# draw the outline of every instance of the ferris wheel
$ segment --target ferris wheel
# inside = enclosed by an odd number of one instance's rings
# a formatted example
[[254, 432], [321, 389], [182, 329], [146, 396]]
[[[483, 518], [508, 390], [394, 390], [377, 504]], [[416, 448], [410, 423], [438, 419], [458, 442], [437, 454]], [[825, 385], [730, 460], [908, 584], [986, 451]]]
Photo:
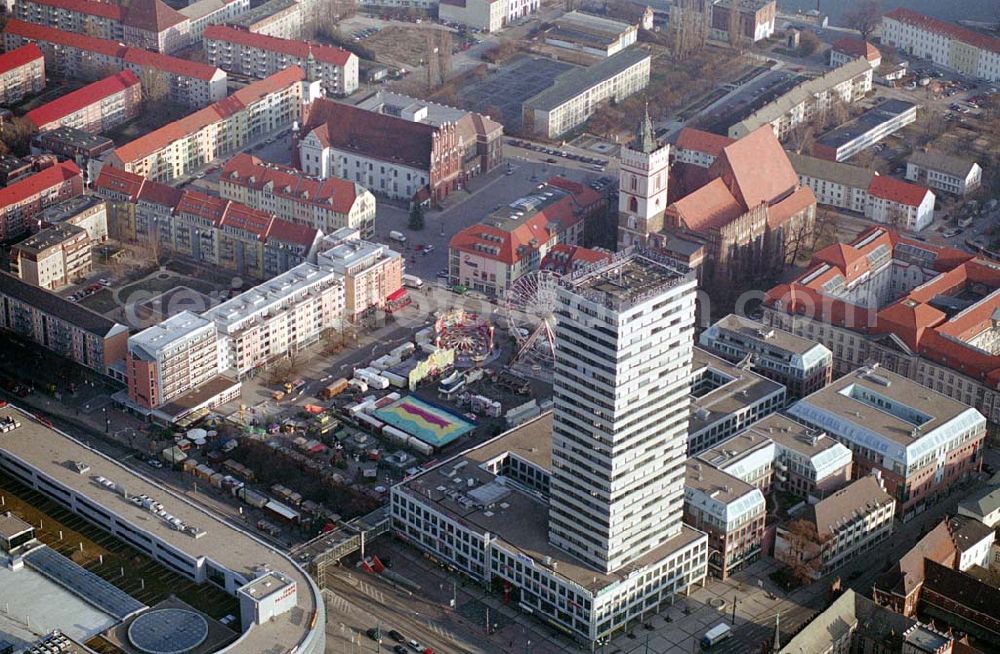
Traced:
[[539, 271], [522, 275], [506, 293], [502, 304], [509, 331], [517, 343], [517, 350], [512, 362], [526, 362], [551, 368], [555, 359], [555, 333], [558, 277], [556, 273], [548, 271]]

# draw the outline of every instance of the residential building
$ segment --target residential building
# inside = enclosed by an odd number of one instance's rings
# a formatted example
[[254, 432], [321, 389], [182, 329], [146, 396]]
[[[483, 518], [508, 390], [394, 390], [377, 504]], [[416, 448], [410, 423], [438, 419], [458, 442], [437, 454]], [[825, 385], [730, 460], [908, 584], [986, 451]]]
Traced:
[[762, 304], [764, 323], [828, 344], [834, 355], [834, 374], [844, 374], [875, 360], [884, 368], [904, 376], [979, 410], [993, 426], [1000, 424], [1000, 368], [997, 363], [997, 331], [993, 319], [1000, 293], [1000, 273], [996, 265], [965, 252], [903, 237], [892, 230], [876, 227], [863, 232], [854, 242], [835, 244], [816, 253], [806, 272], [791, 282], [771, 288]]
[[[777, 0], [712, 0], [705, 3], [706, 11], [710, 13], [708, 34], [710, 38], [728, 43], [751, 44], [771, 37], [775, 30], [775, 20], [777, 12]], [[738, 31], [735, 38], [729, 33], [735, 25]], [[731, 14], [734, 10], [739, 14], [735, 19]]]
[[729, 314], [703, 331], [699, 337], [701, 347], [733, 363], [748, 362], [754, 372], [777, 382], [785, 387], [790, 398], [801, 398], [825, 386], [832, 380], [833, 360], [832, 352], [824, 345], [734, 314]]
[[799, 421], [823, 431], [852, 450], [857, 477], [875, 470], [880, 474], [886, 489], [897, 502], [900, 515], [904, 521], [937, 501], [953, 484], [978, 472], [982, 457], [981, 451], [986, 433], [986, 420], [977, 410], [901, 376], [878, 367], [864, 367], [842, 377], [823, 389], [799, 401], [788, 409], [788, 414]]
[[953, 638], [919, 622], [914, 619], [884, 608], [851, 589], [847, 589], [824, 610], [814, 617], [786, 643], [774, 643], [774, 651], [778, 654], [799, 654], [805, 652], [820, 654], [835, 654], [841, 652], [879, 652], [886, 654], [960, 654]]
[[451, 281], [494, 297], [501, 297], [524, 275], [539, 270], [541, 263], [556, 245], [576, 246], [582, 243], [586, 222], [604, 214], [607, 202], [605, 196], [581, 184], [560, 178], [552, 178], [529, 195], [493, 212], [479, 223], [458, 231], [449, 241], [449, 273]]
[[688, 127], [683, 127], [678, 134], [672, 148], [674, 156], [674, 163], [688, 164], [708, 169], [721, 154], [724, 148], [735, 142], [732, 138]]
[[1000, 38], [981, 33], [955, 24], [930, 17], [905, 8], [898, 8], [886, 13], [883, 17], [881, 27], [881, 37], [883, 41], [910, 55], [931, 60], [935, 63], [956, 70], [965, 75], [993, 82], [1000, 81]]
[[32, 154], [47, 152], [65, 157], [76, 162], [84, 175], [88, 176], [87, 162], [98, 158], [102, 155], [114, 149], [114, 144], [112, 140], [106, 137], [89, 133], [72, 127], [59, 127], [33, 136], [31, 142]]
[[794, 568], [804, 568], [809, 577], [817, 579], [836, 570], [850, 561], [873, 550], [892, 533], [896, 502], [885, 490], [877, 473], [864, 476], [814, 504], [807, 504], [801, 515], [777, 528], [774, 553], [775, 559]]
[[219, 190], [221, 197], [267, 212], [290, 222], [307, 225], [328, 234], [345, 227], [359, 230], [363, 239], [374, 235], [376, 202], [374, 196], [358, 183], [334, 177], [319, 179], [311, 177], [294, 168], [262, 161], [247, 153], [239, 153], [226, 163], [219, 178]]
[[44, 57], [37, 45], [31, 43], [20, 46], [10, 46], [5, 43], [3, 48], [7, 51], [0, 55], [0, 104], [6, 106], [15, 104], [23, 99], [27, 95], [41, 92], [45, 86], [46, 82]]
[[957, 569], [961, 571], [967, 571], [974, 566], [985, 568], [989, 566], [990, 553], [995, 540], [995, 530], [974, 518], [962, 515], [949, 517], [948, 522], [949, 531], [955, 544], [957, 555]]
[[[563, 280], [557, 290], [560, 316], [555, 329], [554, 411], [446, 460], [392, 488], [391, 511], [394, 533], [485, 584], [505, 584], [522, 608], [558, 625], [588, 647], [609, 635], [661, 611], [671, 598], [706, 577], [707, 535], [683, 525], [684, 453], [695, 286], [693, 276], [677, 271], [639, 252], [620, 253], [612, 262]], [[457, 475], [464, 482], [458, 495], [437, 490]], [[625, 464], [622, 457], [631, 457], [639, 440], [645, 441], [648, 455]], [[614, 406], [603, 414], [580, 415], [580, 406]], [[585, 334], [589, 351], [577, 345]], [[612, 476], [618, 492], [610, 493]]]
[[0, 327], [16, 334], [75, 363], [117, 380], [124, 381], [124, 361], [127, 349], [128, 331], [127, 327], [5, 272], [0, 272]]
[[183, 311], [128, 338], [128, 355], [126, 361], [129, 401], [145, 409], [153, 410], [215, 378], [219, 374], [217, 336], [214, 322], [189, 311]]
[[107, 207], [103, 199], [95, 195], [83, 195], [47, 207], [38, 213], [35, 218], [40, 229], [65, 224], [73, 225], [84, 229], [87, 233], [92, 244], [104, 243], [108, 237]]
[[18, 243], [11, 248], [9, 255], [11, 273], [28, 283], [49, 290], [54, 290], [70, 284], [75, 280], [90, 272], [92, 268], [91, 249], [91, 240], [85, 229], [66, 223], [47, 228]]
[[124, 70], [62, 96], [26, 113], [25, 118], [40, 132], [64, 126], [94, 133], [106, 132], [138, 116], [142, 105], [142, 92], [139, 78], [129, 70]]
[[32, 163], [9, 154], [0, 155], [0, 186], [6, 186], [32, 174], [34, 170]]
[[543, 137], [554, 139], [585, 123], [601, 105], [607, 102], [617, 103], [645, 89], [649, 81], [651, 57], [648, 53], [636, 46], [606, 58], [594, 65], [584, 68], [575, 68], [560, 75], [553, 85], [522, 103], [522, 126], [525, 132], [533, 132]]
[[460, 185], [470, 178], [487, 173], [503, 162], [503, 126], [486, 116], [384, 90], [379, 90], [356, 104], [360, 108], [428, 124], [439, 127], [451, 122], [456, 125], [460, 146], [464, 148], [461, 153], [461, 168]]
[[635, 44], [638, 38], [638, 26], [609, 18], [574, 10], [566, 13], [554, 19], [551, 27], [543, 32], [544, 42], [549, 45], [602, 57], [610, 57]]
[[971, 495], [958, 503], [958, 515], [972, 517], [984, 524], [991, 529], [996, 529], [1000, 523], [1000, 486], [994, 485], [989, 486], [975, 490]]
[[393, 9], [404, 9], [411, 8], [415, 10], [419, 10], [428, 11], [438, 6], [439, 0], [361, 0], [359, 5], [365, 7], [381, 7]]
[[897, 229], [917, 232], [930, 225], [934, 217], [935, 195], [927, 188], [885, 176], [875, 175], [868, 190], [868, 201], [865, 214], [867, 218]]
[[891, 99], [885, 101], [851, 121], [843, 124], [824, 134], [815, 141], [812, 147], [813, 156], [832, 161], [841, 162], [874, 145], [891, 134], [916, 121], [917, 115], [917, 104], [897, 99]]
[[815, 118], [826, 114], [836, 102], [851, 104], [863, 98], [872, 89], [873, 71], [866, 58], [859, 57], [851, 62], [841, 66], [819, 77], [805, 81], [729, 128], [728, 137], [739, 138], [752, 132], [764, 125], [770, 125], [776, 137], [783, 141], [800, 125], [809, 123]]
[[82, 194], [83, 184], [80, 170], [73, 162], [60, 162], [8, 185], [0, 190], [0, 241], [14, 238], [28, 230], [34, 217], [45, 207]]
[[759, 490], [762, 494], [767, 495], [772, 491], [776, 448], [773, 441], [750, 428], [703, 451], [697, 457], [693, 457], [688, 461], [699, 461], [733, 477]]
[[786, 155], [798, 175], [801, 184], [812, 189], [818, 204], [836, 207], [863, 214], [867, 211], [869, 202], [868, 189], [877, 173], [871, 169], [786, 151]]
[[659, 144], [656, 138], [648, 111], [638, 126], [632, 140], [621, 146], [619, 159], [618, 226], [617, 243], [619, 250], [635, 245], [644, 246], [648, 243], [650, 235], [661, 231], [664, 226], [664, 213], [668, 200], [670, 144]]
[[434, 119], [440, 109], [414, 100], [410, 109], [394, 115], [394, 103], [387, 110], [381, 100], [370, 106], [383, 108], [369, 110], [324, 99], [315, 102], [297, 139], [299, 165], [307, 174], [321, 178], [336, 176], [362, 184], [377, 196], [410, 201], [419, 195], [421, 200], [440, 201], [462, 185], [468, 176], [487, 172], [502, 161], [502, 126], [480, 115], [454, 110], [461, 118]]
[[872, 68], [877, 70], [881, 66], [882, 56], [878, 49], [871, 43], [860, 38], [846, 37], [834, 42], [829, 52], [829, 66], [834, 67], [841, 66], [862, 57], [866, 59]]
[[438, 7], [438, 16], [440, 20], [459, 24], [478, 29], [483, 32], [491, 33], [499, 31], [505, 26], [507, 16], [505, 0], [440, 0]]
[[358, 230], [351, 228], [341, 228], [325, 238], [316, 259], [320, 266], [330, 268], [342, 276], [344, 301], [342, 318], [353, 323], [362, 323], [377, 310], [385, 308], [387, 300], [401, 289], [404, 261], [402, 256], [387, 246], [363, 240]]
[[751, 427], [748, 432], [767, 439], [774, 444], [775, 451], [774, 468], [774, 488], [808, 500], [812, 498], [821, 499], [844, 487], [852, 478], [852, 466], [853, 456], [851, 450], [824, 432], [792, 420], [783, 414], [772, 414]]
[[687, 463], [684, 492], [684, 523], [708, 534], [708, 569], [713, 575], [724, 579], [761, 557], [766, 516], [766, 502], [761, 490], [735, 477], [696, 459], [689, 459]]
[[250, 12], [250, 0], [196, 0], [185, 7], [181, 7], [178, 11], [190, 21], [190, 38], [192, 42], [202, 41], [204, 31], [209, 25], [226, 24], [233, 24]]
[[145, 50], [168, 54], [178, 51], [190, 43], [190, 20], [182, 14], [167, 5], [161, 0], [132, 0], [123, 10], [123, 24], [124, 40], [126, 44]]
[[342, 275], [326, 267], [303, 263], [205, 312], [202, 317], [214, 323], [218, 338], [218, 369], [241, 380], [253, 376], [269, 364], [294, 354], [317, 340], [328, 330], [341, 328], [345, 307], [344, 280]]
[[318, 82], [310, 82], [301, 68], [292, 66], [280, 72], [245, 86], [223, 100], [146, 134], [114, 150], [106, 159], [105, 164], [158, 181], [168, 181], [191, 173], [243, 148], [249, 142], [288, 127], [302, 119], [307, 106], [321, 94]]
[[690, 386], [690, 400], [691, 414], [688, 420], [687, 451], [689, 456], [694, 456], [744, 430], [763, 418], [784, 408], [786, 401], [786, 389], [781, 385], [753, 372], [746, 367], [735, 366], [701, 348], [694, 348]]
[[204, 107], [227, 96], [227, 80], [225, 72], [208, 65], [134, 47], [128, 47], [117, 41], [107, 40], [16, 20], [10, 18], [3, 29], [3, 46], [8, 50], [26, 43], [36, 43], [45, 55], [47, 68], [65, 78], [105, 76], [109, 70], [130, 70], [141, 79], [164, 80], [167, 85], [167, 96], [171, 101], [191, 107]]
[[[701, 275], [706, 283], [717, 288], [769, 271], [780, 271], [812, 232], [815, 219], [816, 199], [811, 189], [802, 185], [773, 132], [766, 125], [725, 147], [707, 172], [711, 180], [668, 206], [663, 217], [663, 234], [704, 245], [705, 261]], [[656, 244], [666, 239], [664, 235], [652, 237]]]
[[241, 19], [233, 22], [234, 25], [253, 33], [285, 39], [297, 39], [301, 38], [303, 20], [301, 4], [295, 0], [268, 0], [243, 15]]
[[905, 176], [907, 180], [941, 191], [962, 196], [967, 195], [980, 187], [982, 179], [982, 169], [978, 163], [939, 152], [917, 151], [912, 154], [907, 161]]
[[260, 79], [273, 75], [291, 66], [297, 66], [305, 70], [308, 80], [319, 80], [328, 96], [348, 96], [358, 88], [358, 56], [341, 48], [296, 40], [279, 38], [221, 25], [211, 25], [204, 30], [204, 47], [209, 63], [229, 72]]
[[612, 257], [612, 253], [601, 248], [587, 248], [575, 245], [555, 244], [542, 259], [538, 270], [554, 272], [559, 275], [568, 275], [579, 272], [588, 267], [609, 262]]

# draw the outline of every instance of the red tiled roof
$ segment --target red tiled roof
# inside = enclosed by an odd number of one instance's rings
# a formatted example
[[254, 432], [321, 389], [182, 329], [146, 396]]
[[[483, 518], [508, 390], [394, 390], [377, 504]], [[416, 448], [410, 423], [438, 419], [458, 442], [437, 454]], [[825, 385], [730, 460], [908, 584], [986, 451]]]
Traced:
[[137, 161], [158, 151], [175, 141], [194, 133], [207, 126], [232, 115], [271, 94], [305, 78], [305, 72], [298, 66], [292, 66], [262, 80], [255, 81], [222, 100], [131, 141], [116, 149], [115, 154], [123, 164]]
[[101, 168], [97, 179], [94, 183], [94, 190], [103, 190], [113, 193], [127, 196], [133, 202], [137, 200], [146, 181], [142, 176], [106, 165]]
[[916, 207], [920, 205], [930, 190], [924, 187], [913, 184], [882, 175], [875, 175], [869, 187], [868, 193], [873, 196], [890, 201]]
[[309, 177], [294, 168], [272, 164], [265, 165], [261, 160], [246, 153], [239, 153], [224, 165], [220, 181], [261, 190], [270, 183], [270, 193], [278, 196], [292, 198], [295, 202], [317, 205], [345, 215], [350, 212], [358, 196], [359, 188], [354, 182], [333, 177], [322, 180]]
[[671, 209], [686, 228], [694, 231], [703, 232], [719, 229], [744, 213], [744, 209], [730, 192], [722, 178], [715, 178], [703, 187], [679, 200], [672, 205]]
[[274, 218], [268, 234], [268, 240], [272, 239], [309, 248], [316, 241], [319, 231], [315, 228], [307, 225], [294, 223], [278, 218]]
[[692, 128], [686, 127], [679, 132], [676, 142], [675, 147], [681, 149], [691, 150], [705, 153], [717, 157], [721, 155], [724, 148], [735, 142], [735, 140], [731, 138]]
[[124, 13], [123, 23], [125, 26], [148, 32], [159, 33], [167, 30], [181, 23], [188, 21], [189, 19], [160, 0], [131, 0]]
[[815, 206], [817, 201], [813, 191], [809, 186], [802, 186], [790, 195], [767, 208], [767, 220], [769, 228], [774, 230], [785, 224], [789, 219], [798, 214], [810, 206]]
[[72, 47], [81, 50], [98, 53], [113, 57], [121, 57], [128, 48], [117, 42], [64, 31], [15, 19], [9, 19], [3, 31], [6, 34], [13, 34], [32, 41], [39, 41]]
[[879, 50], [872, 44], [862, 39], [846, 37], [832, 43], [832, 50], [846, 54], [855, 59], [859, 57], [864, 57], [869, 61], [873, 61], [881, 57]]
[[1000, 39], [976, 32], [953, 23], [947, 22], [921, 14], [911, 10], [900, 7], [885, 14], [886, 18], [893, 19], [926, 30], [946, 35], [951, 38], [1000, 54]]
[[43, 54], [36, 44], [30, 43], [9, 51], [0, 55], [0, 74], [25, 65], [33, 61], [44, 58]]
[[748, 210], [761, 204], [771, 204], [799, 187], [799, 179], [780, 143], [775, 136], [770, 125], [764, 125], [725, 147], [722, 153], [712, 166], [710, 171], [724, 179], [732, 194]]
[[266, 241], [275, 218], [266, 212], [256, 210], [241, 204], [230, 202], [223, 208], [223, 212], [217, 223], [217, 227], [224, 227], [241, 230], [256, 235], [258, 240]]
[[46, 190], [57, 186], [75, 177], [80, 177], [81, 172], [78, 166], [69, 160], [44, 169], [32, 175], [21, 179], [6, 187], [0, 189], [0, 207], [5, 207], [22, 202], [39, 194]]
[[578, 207], [589, 207], [603, 200], [604, 196], [595, 190], [581, 183], [559, 176], [555, 176], [547, 179], [547, 184], [566, 191], [570, 193], [573, 200]]
[[853, 246], [841, 243], [834, 243], [820, 250], [813, 255], [813, 262], [824, 262], [843, 271], [850, 272], [852, 268], [857, 269], [862, 265], [865, 272], [868, 268], [867, 258]]
[[173, 208], [177, 206], [183, 196], [184, 191], [168, 185], [151, 180], [146, 180], [142, 187], [138, 197], [138, 201]]
[[143, 67], [152, 68], [176, 75], [209, 81], [213, 79], [221, 72], [219, 68], [206, 64], [137, 48], [125, 48], [122, 57], [125, 63]]
[[72, 12], [105, 18], [117, 21], [121, 21], [122, 13], [121, 7], [115, 4], [93, 0], [30, 0], [36, 4], [45, 5], [67, 10]]
[[106, 77], [47, 103], [27, 113], [25, 117], [38, 128], [58, 121], [71, 114], [111, 96], [140, 85], [139, 79], [132, 71], [126, 70]]
[[438, 130], [434, 126], [388, 115], [368, 111], [349, 105], [320, 97], [313, 103], [304, 133], [318, 130], [317, 135], [327, 139], [331, 147], [360, 152], [368, 156], [386, 161], [415, 167], [426, 170], [430, 169], [434, 135]]
[[872, 332], [879, 333], [890, 333], [895, 335], [903, 341], [911, 351], [917, 352], [921, 340], [926, 330], [933, 328], [945, 320], [946, 316], [943, 312], [927, 304], [917, 302], [909, 298], [904, 298], [878, 312], [877, 323]]
[[611, 261], [611, 254], [607, 252], [568, 244], [557, 244], [550, 249], [540, 264], [540, 269], [556, 272], [563, 275], [570, 274], [582, 267], [591, 264]]
[[210, 25], [204, 30], [203, 38], [213, 40], [225, 41], [259, 49], [281, 53], [306, 60], [311, 52], [316, 61], [341, 66], [345, 66], [354, 54], [341, 48], [297, 40], [279, 38], [222, 25]]

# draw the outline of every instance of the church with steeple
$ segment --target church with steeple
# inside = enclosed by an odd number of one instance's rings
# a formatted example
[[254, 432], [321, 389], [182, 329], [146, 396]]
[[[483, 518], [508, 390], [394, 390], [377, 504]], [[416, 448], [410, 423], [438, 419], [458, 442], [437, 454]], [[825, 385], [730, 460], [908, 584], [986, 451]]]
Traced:
[[669, 144], [660, 145], [656, 138], [647, 108], [631, 142], [622, 146], [620, 157], [618, 222], [617, 246], [619, 250], [635, 245], [645, 245], [650, 234], [660, 232], [664, 225], [664, 212], [667, 206], [667, 196], [669, 169]]

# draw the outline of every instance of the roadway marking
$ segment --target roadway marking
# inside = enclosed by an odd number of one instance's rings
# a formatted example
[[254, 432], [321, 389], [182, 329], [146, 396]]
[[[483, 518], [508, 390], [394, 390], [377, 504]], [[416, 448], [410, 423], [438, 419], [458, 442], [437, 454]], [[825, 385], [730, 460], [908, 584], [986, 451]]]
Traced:
[[453, 633], [448, 630], [441, 627], [434, 622], [428, 620], [426, 623], [428, 630], [452, 642], [457, 642]]
[[323, 589], [322, 593], [328, 608], [335, 608], [338, 612], [349, 615], [353, 613], [354, 609], [353, 605], [343, 597], [328, 589]]
[[362, 580], [359, 580], [360, 588], [364, 593], [378, 602], [384, 605], [385, 604], [383, 592]]

